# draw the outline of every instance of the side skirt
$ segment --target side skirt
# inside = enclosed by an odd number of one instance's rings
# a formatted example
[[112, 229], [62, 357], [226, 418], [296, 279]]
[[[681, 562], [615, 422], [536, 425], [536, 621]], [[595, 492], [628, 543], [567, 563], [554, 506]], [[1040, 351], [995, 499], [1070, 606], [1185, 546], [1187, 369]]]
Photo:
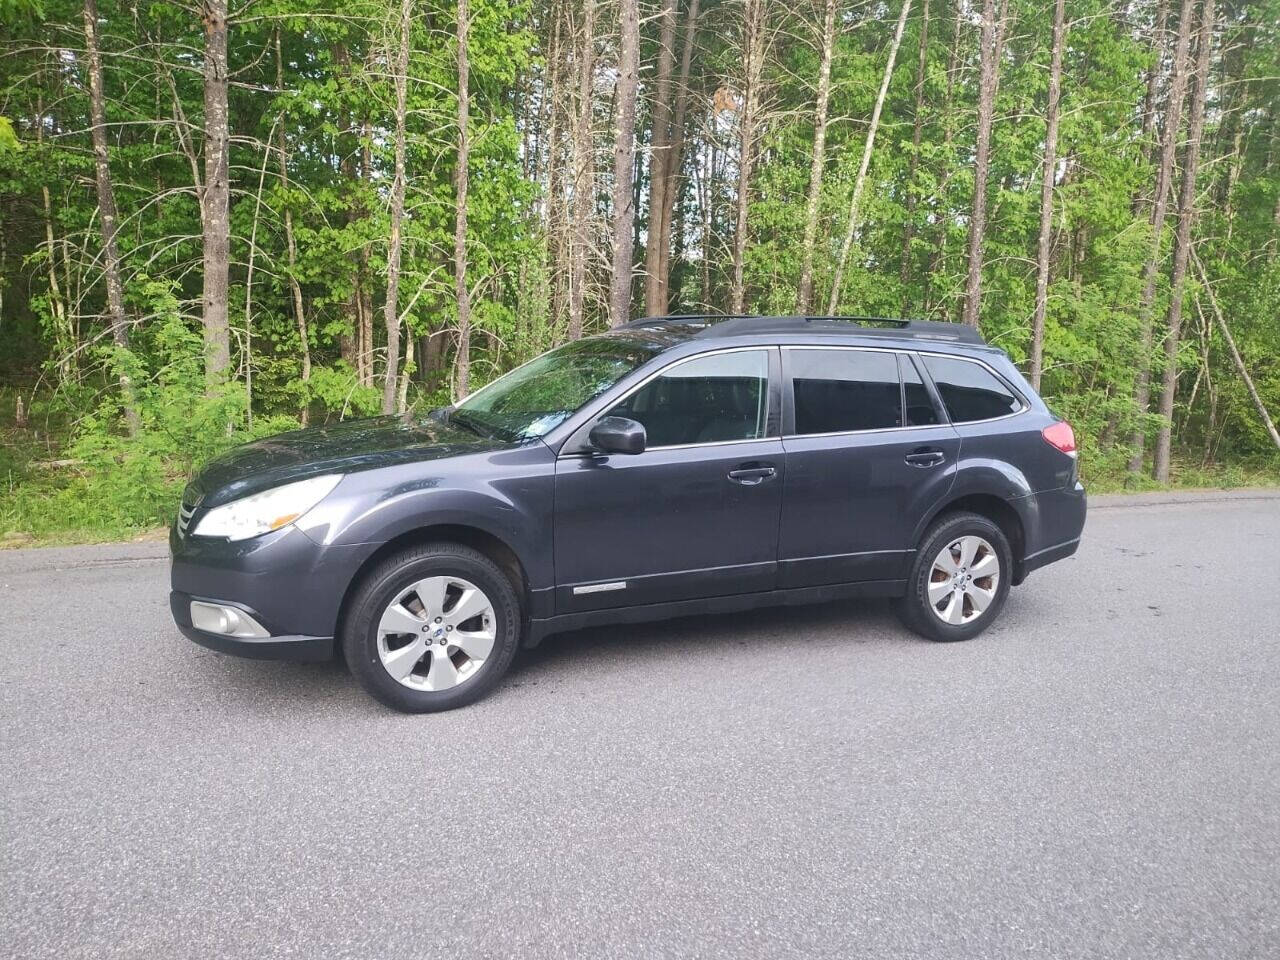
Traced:
[[655, 621], [680, 617], [737, 612], [759, 608], [790, 605], [805, 605], [854, 598], [896, 597], [905, 594], [906, 580], [896, 579], [857, 582], [774, 590], [745, 594], [577, 612], [544, 619], [533, 619], [528, 622], [522, 646], [532, 649], [550, 634], [605, 624], [625, 624]]

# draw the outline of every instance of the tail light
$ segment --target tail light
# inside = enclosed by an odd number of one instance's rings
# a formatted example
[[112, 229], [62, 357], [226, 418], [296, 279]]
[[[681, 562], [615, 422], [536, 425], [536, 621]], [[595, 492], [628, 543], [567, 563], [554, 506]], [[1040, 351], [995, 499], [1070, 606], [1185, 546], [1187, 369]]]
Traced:
[[1065, 421], [1059, 421], [1043, 429], [1042, 436], [1046, 442], [1061, 452], [1072, 457], [1077, 457], [1077, 448], [1073, 428]]

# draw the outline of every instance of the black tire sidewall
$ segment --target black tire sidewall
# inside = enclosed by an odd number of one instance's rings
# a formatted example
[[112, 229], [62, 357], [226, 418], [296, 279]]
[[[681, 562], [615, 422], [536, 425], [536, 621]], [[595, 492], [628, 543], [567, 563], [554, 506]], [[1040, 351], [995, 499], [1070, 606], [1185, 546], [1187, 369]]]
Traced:
[[[449, 710], [474, 702], [492, 690], [509, 668], [518, 647], [521, 619], [517, 595], [509, 579], [492, 561], [477, 551], [458, 545], [439, 544], [412, 549], [385, 560], [370, 574], [355, 596], [343, 629], [343, 650], [352, 673], [366, 691], [382, 703], [400, 711], [415, 713]], [[377, 653], [377, 624], [383, 612], [399, 592], [417, 580], [440, 575], [461, 577], [478, 586], [491, 599], [497, 624], [494, 648], [477, 675], [446, 691], [417, 691], [400, 684], [386, 672]]]
[[[899, 606], [900, 617], [909, 628], [928, 639], [938, 642], [957, 642], [970, 639], [981, 633], [998, 618], [1007, 598], [1013, 572], [1012, 553], [1009, 543], [1000, 527], [992, 521], [977, 514], [962, 513], [948, 515], [935, 522], [926, 533], [914, 561], [905, 596]], [[995, 597], [985, 613], [972, 623], [957, 625], [943, 623], [930, 609], [927, 596], [928, 579], [934, 558], [948, 542], [967, 535], [980, 536], [995, 548], [1000, 565], [1000, 576]]]

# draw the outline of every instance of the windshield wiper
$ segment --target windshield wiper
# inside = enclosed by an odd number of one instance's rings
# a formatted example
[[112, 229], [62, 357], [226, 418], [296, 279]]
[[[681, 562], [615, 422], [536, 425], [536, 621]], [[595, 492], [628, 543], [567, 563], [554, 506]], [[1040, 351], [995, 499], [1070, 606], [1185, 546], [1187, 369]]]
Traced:
[[475, 435], [484, 439], [492, 439], [492, 435], [487, 432], [478, 425], [475, 421], [464, 415], [460, 416], [458, 410], [453, 410], [448, 414], [447, 423], [452, 424], [457, 424]]

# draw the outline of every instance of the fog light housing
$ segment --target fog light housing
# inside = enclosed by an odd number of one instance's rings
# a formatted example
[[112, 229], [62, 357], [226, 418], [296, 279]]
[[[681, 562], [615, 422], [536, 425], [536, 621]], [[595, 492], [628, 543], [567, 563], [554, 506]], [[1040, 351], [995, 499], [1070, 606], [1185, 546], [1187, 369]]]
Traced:
[[192, 624], [195, 628], [207, 632], [234, 637], [256, 639], [268, 638], [270, 635], [256, 620], [243, 610], [225, 605], [200, 601], [192, 601], [190, 605], [190, 613]]

